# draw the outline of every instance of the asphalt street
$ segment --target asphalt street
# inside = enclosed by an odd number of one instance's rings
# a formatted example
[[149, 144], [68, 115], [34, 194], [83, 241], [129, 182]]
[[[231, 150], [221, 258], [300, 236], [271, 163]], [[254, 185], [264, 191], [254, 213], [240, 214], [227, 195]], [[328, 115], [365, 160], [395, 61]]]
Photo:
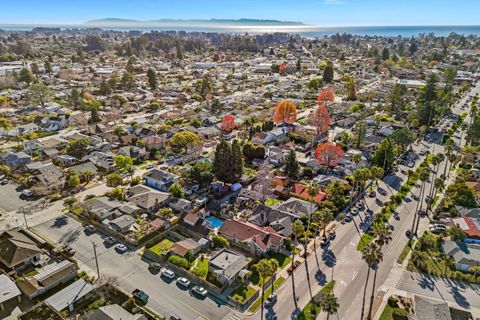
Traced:
[[59, 244], [68, 244], [76, 251], [75, 258], [79, 263], [79, 267], [83, 270], [88, 270], [90, 274], [96, 274], [96, 267], [93, 247], [94, 243], [96, 246], [100, 275], [114, 281], [123, 289], [130, 292], [137, 288], [146, 292], [150, 297], [147, 306], [163, 316], [177, 315], [183, 319], [222, 319], [230, 312], [229, 308], [209, 295], [205, 300], [194, 296], [188, 291], [177, 286], [175, 281], [168, 282], [158, 274], [152, 273], [148, 268], [148, 263], [142, 260], [140, 255], [132, 250], [122, 254], [116, 251], [114, 246], [105, 246], [104, 241], [104, 236], [97, 233], [87, 235], [84, 231], [81, 223], [67, 216], [61, 216], [45, 222], [35, 227], [34, 231], [50, 241]]

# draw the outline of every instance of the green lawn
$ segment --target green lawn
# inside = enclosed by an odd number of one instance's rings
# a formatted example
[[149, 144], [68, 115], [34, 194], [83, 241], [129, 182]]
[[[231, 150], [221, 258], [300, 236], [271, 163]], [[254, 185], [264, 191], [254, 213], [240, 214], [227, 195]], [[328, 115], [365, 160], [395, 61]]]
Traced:
[[359, 241], [357, 245], [357, 250], [361, 251], [364, 247], [365, 246], [370, 243], [374, 240], [374, 237], [368, 233], [364, 233]]
[[321, 295], [322, 294], [327, 294], [332, 292], [334, 287], [337, 281], [333, 280], [329, 282], [320, 290]]
[[269, 258], [272, 258], [278, 261], [280, 270], [284, 268], [290, 263], [291, 263], [291, 257], [280, 253], [273, 253], [269, 255]]
[[397, 261], [397, 263], [402, 264], [405, 259], [410, 251], [411, 250], [410, 246], [411, 244], [411, 240], [409, 240], [405, 246], [402, 252], [398, 258]]
[[[397, 307], [393, 307], [388, 303], [387, 303], [384, 310], [381, 315], [380, 320], [392, 320], [403, 319], [407, 320], [407, 314], [406, 310]], [[394, 315], [395, 313], [396, 317], [394, 319]]]
[[[259, 297], [250, 307], [248, 310], [250, 312], [255, 312], [260, 307], [261, 303], [261, 297]], [[286, 279], [283, 277], [278, 277], [274, 283], [274, 287], [275, 291], [281, 286]], [[265, 289], [264, 299], [265, 299], [272, 293], [271, 286], [269, 288]]]
[[160, 256], [164, 253], [165, 253], [169, 250], [173, 243], [171, 241], [167, 239], [163, 239], [163, 240], [154, 246], [148, 249], [149, 250], [156, 254]]
[[191, 272], [201, 278], [205, 279], [208, 273], [208, 259], [204, 257], [202, 261], [202, 259], [203, 258], [199, 257], [197, 259], [197, 264], [193, 269], [192, 267]]
[[305, 307], [301, 312], [296, 319], [299, 320], [312, 320], [317, 318], [317, 316], [321, 311], [320, 307], [315, 305], [314, 303], [310, 302]]
[[248, 300], [256, 293], [256, 289], [253, 287], [249, 285], [242, 284], [233, 291], [232, 292], [229, 296], [234, 299], [241, 303], [243, 303]]

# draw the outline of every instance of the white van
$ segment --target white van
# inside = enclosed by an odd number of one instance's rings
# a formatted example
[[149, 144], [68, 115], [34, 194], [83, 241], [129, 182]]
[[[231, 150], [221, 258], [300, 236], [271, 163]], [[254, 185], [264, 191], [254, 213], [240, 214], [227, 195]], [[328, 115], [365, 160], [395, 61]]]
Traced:
[[31, 197], [33, 194], [31, 190], [27, 189], [26, 189], [22, 191], [21, 194], [27, 197]]

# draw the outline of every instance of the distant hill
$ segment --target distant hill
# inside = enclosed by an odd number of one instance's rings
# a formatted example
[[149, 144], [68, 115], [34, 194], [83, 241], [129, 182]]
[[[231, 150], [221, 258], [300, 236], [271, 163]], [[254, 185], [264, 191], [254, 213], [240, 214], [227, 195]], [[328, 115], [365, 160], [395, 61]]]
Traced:
[[151, 26], [155, 25], [174, 26], [202, 25], [206, 26], [217, 25], [233, 25], [256, 26], [260, 25], [264, 26], [303, 25], [305, 24], [301, 22], [255, 19], [210, 19], [206, 20], [198, 19], [167, 19], [145, 20], [124, 19], [116, 18], [107, 18], [103, 19], [99, 19], [86, 21], [84, 24], [94, 26]]

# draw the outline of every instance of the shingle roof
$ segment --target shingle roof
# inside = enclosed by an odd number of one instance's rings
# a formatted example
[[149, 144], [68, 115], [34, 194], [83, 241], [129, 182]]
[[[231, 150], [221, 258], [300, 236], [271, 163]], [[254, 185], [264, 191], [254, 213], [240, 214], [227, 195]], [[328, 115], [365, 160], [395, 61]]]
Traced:
[[22, 263], [26, 260], [33, 257], [41, 252], [34, 242], [20, 232], [11, 230], [4, 232], [0, 235], [0, 260], [3, 264], [9, 268], [13, 268], [18, 265]]

